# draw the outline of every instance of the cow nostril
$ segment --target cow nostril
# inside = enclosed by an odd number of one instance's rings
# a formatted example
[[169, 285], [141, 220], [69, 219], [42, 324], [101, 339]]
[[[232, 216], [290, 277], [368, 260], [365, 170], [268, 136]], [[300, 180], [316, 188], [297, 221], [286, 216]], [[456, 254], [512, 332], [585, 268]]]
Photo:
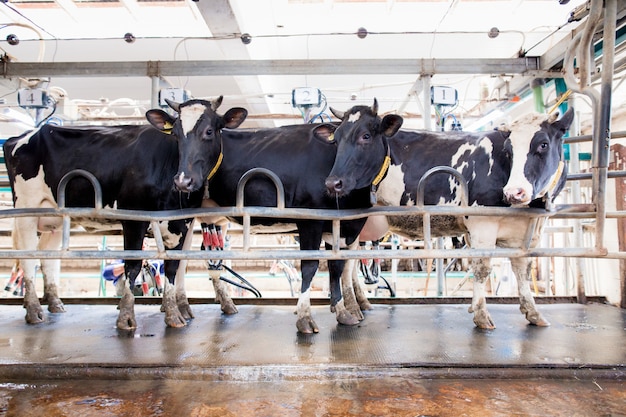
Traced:
[[192, 178], [184, 176], [185, 175], [181, 175], [176, 177], [174, 181], [177, 188], [182, 191], [186, 191], [189, 190], [192, 185]]
[[512, 202], [518, 202], [525, 201], [526, 199], [526, 193], [524, 189], [522, 188], [514, 188], [516, 189], [511, 189], [506, 191], [505, 194], [508, 200]]
[[326, 185], [328, 189], [336, 192], [340, 192], [343, 188], [343, 183], [341, 179], [334, 178], [330, 178], [326, 180]]

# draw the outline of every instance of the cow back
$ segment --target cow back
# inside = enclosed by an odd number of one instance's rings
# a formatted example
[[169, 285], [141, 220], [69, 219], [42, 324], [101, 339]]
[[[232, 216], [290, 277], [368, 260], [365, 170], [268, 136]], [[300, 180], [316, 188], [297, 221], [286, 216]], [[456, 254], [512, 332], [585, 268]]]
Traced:
[[[173, 179], [177, 172], [178, 152], [176, 139], [149, 126], [130, 126], [73, 128], [46, 125], [40, 129], [8, 140], [4, 146], [6, 164], [12, 188], [17, 180], [27, 180], [42, 175], [42, 195], [57, 201], [57, 187], [62, 177], [72, 170], [81, 169], [92, 173], [101, 185], [104, 206], [132, 209], [157, 210], [179, 206], [175, 200], [186, 201], [186, 199], [176, 199], [177, 193], [173, 193]], [[77, 177], [68, 183], [66, 190], [66, 207], [94, 207], [93, 187], [85, 178]], [[21, 197], [14, 195], [14, 199]]]

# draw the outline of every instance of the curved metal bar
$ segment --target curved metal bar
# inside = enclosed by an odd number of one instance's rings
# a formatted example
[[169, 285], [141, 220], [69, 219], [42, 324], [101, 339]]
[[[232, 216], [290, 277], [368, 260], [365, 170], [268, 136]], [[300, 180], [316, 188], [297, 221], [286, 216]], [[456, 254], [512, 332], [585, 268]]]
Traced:
[[57, 201], [59, 208], [65, 208], [65, 193], [66, 187], [70, 180], [78, 176], [82, 176], [90, 181], [94, 190], [95, 196], [95, 209], [103, 209], [102, 198], [102, 190], [98, 180], [92, 173], [82, 169], [75, 169], [64, 175], [60, 181], [57, 188]]
[[277, 192], [277, 203], [276, 207], [279, 209], [285, 209], [284, 187], [279, 177], [273, 172], [265, 168], [252, 168], [241, 177], [238, 183], [236, 193], [236, 208], [241, 209], [244, 205], [244, 194], [245, 186], [252, 177], [259, 175], [263, 175], [269, 178], [273, 183]]
[[419, 208], [424, 206], [424, 191], [426, 184], [426, 180], [431, 176], [437, 173], [446, 173], [454, 177], [458, 180], [462, 192], [461, 205], [463, 207], [468, 207], [468, 202], [469, 194], [467, 182], [460, 172], [453, 168], [446, 166], [437, 166], [428, 170], [420, 179], [417, 189], [417, 199], [416, 204]]

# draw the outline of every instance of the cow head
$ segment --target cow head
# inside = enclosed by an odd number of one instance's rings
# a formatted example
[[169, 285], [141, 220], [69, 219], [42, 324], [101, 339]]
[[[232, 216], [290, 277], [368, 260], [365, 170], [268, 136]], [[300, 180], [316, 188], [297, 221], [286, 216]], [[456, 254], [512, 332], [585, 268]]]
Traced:
[[148, 121], [159, 130], [170, 133], [178, 139], [179, 159], [179, 167], [174, 182], [177, 189], [186, 192], [192, 192], [201, 188], [207, 178], [211, 176], [218, 168], [222, 158], [222, 146], [221, 129], [226, 128], [237, 128], [245, 119], [248, 113], [245, 109], [237, 107], [229, 109], [222, 117], [215, 112], [224, 98], [221, 96], [213, 102], [193, 99], [183, 103], [172, 102], [166, 99], [167, 104], [178, 113], [177, 117], [173, 117], [162, 110], [158, 109], [149, 110], [146, 114]]
[[505, 152], [511, 163], [511, 171], [509, 179], [503, 190], [505, 201], [514, 206], [525, 206], [537, 199], [555, 196], [563, 185], [566, 177], [565, 163], [563, 156], [563, 136], [569, 128], [573, 120], [574, 112], [571, 108], [557, 121], [558, 113], [548, 116], [540, 114], [533, 114], [527, 115], [516, 121], [510, 126], [510, 137], [505, 143]]
[[376, 98], [372, 107], [364, 106], [355, 106], [344, 113], [331, 108], [332, 113], [342, 121], [333, 134], [338, 147], [336, 160], [331, 172], [325, 182], [328, 191], [331, 196], [343, 196], [354, 190], [377, 184], [386, 173], [389, 163], [389, 148], [387, 142], [387, 138], [394, 135], [401, 127], [403, 120], [401, 116], [393, 115], [387, 115], [382, 118], [378, 116], [378, 104]]

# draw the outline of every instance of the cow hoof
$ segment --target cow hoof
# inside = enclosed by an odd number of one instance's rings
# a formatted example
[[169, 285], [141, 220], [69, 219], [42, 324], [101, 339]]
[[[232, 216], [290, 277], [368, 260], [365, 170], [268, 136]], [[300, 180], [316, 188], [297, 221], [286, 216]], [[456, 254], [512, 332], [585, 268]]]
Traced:
[[25, 317], [27, 323], [30, 324], [38, 324], [43, 322], [44, 320], [44, 316], [43, 311], [40, 306], [39, 308], [29, 308], [27, 309], [27, 313]]
[[344, 325], [349, 326], [353, 326], [359, 324], [360, 320], [352, 314], [346, 310], [337, 314], [337, 319], [338, 323]]
[[172, 313], [174, 314], [166, 314], [165, 321], [165, 322], [168, 327], [177, 328], [181, 328], [186, 326], [187, 325], [187, 321], [185, 319], [182, 314], [178, 313], [179, 314]]
[[229, 315], [233, 315], [238, 313], [238, 310], [236, 306], [233, 302], [229, 302], [231, 303], [226, 303], [221, 305], [221, 310], [224, 314]]
[[65, 313], [66, 311], [63, 304], [60, 300], [55, 301], [57, 302], [52, 302], [48, 304], [48, 309], [50, 313]]
[[309, 317], [303, 317], [305, 318], [301, 318], [297, 321], [296, 326], [299, 332], [303, 334], [308, 334], [319, 333], [319, 329], [314, 321]]
[[365, 318], [365, 317], [361, 309], [360, 308], [354, 309], [356, 310], [349, 309], [349, 311], [354, 318], [359, 321], [363, 321]]
[[372, 305], [367, 299], [359, 302], [359, 307], [361, 311], [367, 311], [372, 310]]
[[188, 320], [192, 319], [195, 317], [192, 312], [190, 305], [187, 303], [181, 303], [183, 304], [178, 304], [178, 309], [181, 315], [185, 321]]
[[121, 330], [133, 330], [137, 328], [137, 324], [134, 316], [120, 313], [120, 314], [117, 320], [117, 328]]
[[536, 312], [535, 314], [526, 314], [526, 317], [529, 322], [533, 325], [535, 325], [541, 327], [547, 327], [551, 325], [548, 321], [544, 319], [542, 315], [540, 313]]
[[187, 325], [186, 321], [166, 321], [166, 323], [167, 327], [176, 328], [182, 328], [186, 326]]
[[487, 311], [476, 311], [474, 317], [474, 322], [476, 326], [481, 329], [488, 330], [492, 330], [496, 328], [495, 324]]

